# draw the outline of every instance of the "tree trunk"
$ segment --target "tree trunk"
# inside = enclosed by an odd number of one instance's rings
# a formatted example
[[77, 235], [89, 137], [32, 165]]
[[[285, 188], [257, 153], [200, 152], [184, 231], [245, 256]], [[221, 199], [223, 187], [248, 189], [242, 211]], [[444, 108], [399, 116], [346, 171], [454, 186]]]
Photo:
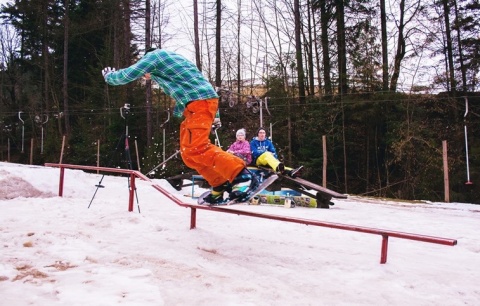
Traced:
[[456, 90], [456, 83], [454, 70], [453, 53], [451, 33], [449, 17], [450, 12], [450, 8], [448, 2], [448, 0], [443, 0], [443, 4], [445, 23], [445, 32], [447, 40], [447, 51], [448, 61], [450, 84], [451, 90], [454, 96], [455, 96]]
[[309, 91], [309, 95], [314, 95], [315, 91], [314, 71], [313, 56], [313, 46], [314, 42], [312, 36], [312, 32], [313, 28], [311, 24], [312, 20], [312, 18], [311, 5], [310, 0], [307, 0], [308, 23], [308, 38], [309, 38], [307, 46], [308, 46], [308, 54], [307, 52], [308, 60], [308, 67], [309, 87], [310, 87]]
[[398, 80], [400, 72], [401, 63], [405, 55], [406, 51], [406, 44], [404, 36], [404, 30], [405, 26], [404, 22], [405, 12], [405, 0], [401, 0], [400, 3], [400, 12], [399, 10], [400, 18], [398, 28], [397, 50], [395, 55], [393, 72], [390, 84], [390, 89], [393, 93], [397, 90]]
[[459, 18], [458, 11], [457, 2], [458, 1], [454, 0], [455, 12], [455, 17], [456, 23], [454, 28], [456, 29], [457, 33], [457, 39], [459, 58], [460, 64], [460, 68], [462, 79], [462, 91], [465, 95], [467, 89], [466, 68], [465, 67], [463, 57], [463, 52], [462, 48], [461, 37], [460, 27], [458, 24]]
[[[152, 96], [151, 79], [147, 79], [146, 82], [146, 130], [147, 128], [146, 134], [147, 140], [146, 142], [147, 146], [151, 146], [152, 138]], [[151, 17], [150, 0], [146, 0], [145, 5], [145, 40], [146, 38], [145, 45], [145, 51], [152, 47], [151, 42]]]
[[[50, 109], [49, 100], [49, 83], [50, 79], [49, 72], [49, 38], [47, 26], [48, 26], [48, 18], [45, 18], [43, 22], [43, 49], [44, 71], [44, 94], [43, 92], [44, 97], [45, 109], [41, 112], [49, 113]], [[48, 3], [44, 1], [43, 6], [43, 14], [47, 15], [48, 7]], [[43, 109], [43, 104], [42, 107]]]
[[198, 2], [199, 1], [195, 0], [193, 1], [194, 15], [194, 41], [196, 65], [199, 70], [202, 71], [202, 66], [200, 54], [199, 32], [199, 28], [198, 7]]
[[[314, 37], [314, 42], [315, 56], [316, 68], [317, 66], [316, 72], [318, 81], [318, 92], [321, 97], [322, 93], [322, 81], [320, 65], [320, 60], [318, 46], [317, 42], [318, 40], [317, 31], [313, 31]], [[315, 16], [314, 12], [314, 9], [312, 6], [312, 20], [315, 28], [316, 22]]]
[[[392, 76], [390, 83], [390, 91], [395, 92], [397, 89], [398, 83], [398, 79], [400, 74], [401, 64], [406, 54], [406, 42], [410, 35], [413, 35], [414, 32], [410, 32], [407, 38], [405, 35], [405, 30], [406, 26], [409, 22], [413, 22], [414, 16], [421, 13], [424, 8], [421, 1], [418, 1], [413, 3], [409, 3], [408, 10], [411, 14], [406, 21], [405, 0], [401, 0], [399, 6], [399, 19], [396, 23], [398, 26], [398, 31], [397, 48], [394, 60], [394, 64]], [[415, 4], [415, 7], [411, 6]]]
[[301, 28], [302, 26], [300, 18], [300, 11], [299, 0], [294, 0], [295, 29], [296, 54], [297, 66], [298, 87], [299, 93], [299, 102], [304, 105], [305, 99], [305, 84], [304, 75], [303, 62], [302, 53]]
[[241, 91], [241, 38], [240, 40], [241, 32], [241, 6], [242, 2], [241, 0], [237, 0], [238, 13], [237, 24], [237, 94], [240, 95]]
[[215, 84], [217, 87], [221, 87], [222, 78], [221, 77], [221, 28], [222, 18], [221, 20], [222, 5], [221, 0], [216, 0], [216, 34], [215, 32], [216, 40], [216, 51], [215, 56], [216, 54], [215, 63], [216, 68], [215, 73]]
[[[131, 54], [130, 50], [131, 42], [131, 28], [130, 23], [131, 17], [130, 0], [123, 0], [123, 31], [122, 35], [123, 41], [123, 52], [122, 63], [121, 67], [126, 67], [130, 66], [131, 62]], [[125, 103], [129, 103], [133, 98], [133, 92], [132, 90], [133, 84], [131, 83], [126, 86], [127, 93], [126, 91], [126, 99]]]
[[[68, 42], [69, 34], [69, 0], [65, 0], [65, 5], [64, 28], [64, 55], [63, 62], [64, 66], [63, 73], [63, 93], [64, 109], [65, 127], [65, 131], [67, 135], [67, 139], [70, 134], [71, 130], [69, 118], [69, 114], [68, 91], [68, 52], [69, 40]], [[68, 144], [68, 139], [67, 142]]]
[[342, 0], [336, 1], [337, 15], [337, 37], [338, 59], [339, 88], [339, 92], [342, 96], [347, 93], [348, 86], [347, 81], [347, 75], [346, 52], [345, 30], [344, 1]]
[[385, 0], [380, 0], [381, 16], [381, 35], [382, 57], [382, 90], [385, 92], [389, 91], [388, 90], [388, 49], [387, 32], [386, 17]]
[[331, 68], [329, 50], [329, 38], [328, 33], [329, 15], [326, 8], [326, 0], [321, 0], [320, 6], [321, 28], [321, 35], [322, 57], [323, 64], [324, 82], [325, 94], [329, 96], [333, 94], [332, 88], [331, 77], [330, 79]]

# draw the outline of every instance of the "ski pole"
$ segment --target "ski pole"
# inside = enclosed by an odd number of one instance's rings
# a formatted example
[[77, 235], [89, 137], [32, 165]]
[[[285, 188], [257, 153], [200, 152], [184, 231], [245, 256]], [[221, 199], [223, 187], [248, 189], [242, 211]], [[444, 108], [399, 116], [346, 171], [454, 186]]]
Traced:
[[163, 160], [165, 163], [165, 127], [164, 127], [166, 123], [170, 120], [170, 110], [168, 110], [170, 109], [166, 110], [167, 114], [167, 118], [166, 121], [164, 121], [161, 125], [163, 132]]
[[466, 97], [464, 97], [465, 101], [465, 107], [464, 122], [464, 126], [465, 146], [466, 158], [467, 178], [467, 182], [464, 184], [469, 185], [473, 184], [472, 183], [470, 180], [469, 161], [468, 143], [467, 128], [467, 115], [469, 111], [468, 106], [468, 98]]
[[94, 185], [97, 187], [93, 196], [92, 197], [92, 198], [88, 206], [89, 209], [91, 205], [99, 188], [104, 188], [103, 184], [102, 186], [101, 184], [105, 176], [105, 174], [103, 174], [101, 178], [101, 179], [97, 185]]
[[215, 129], [216, 140], [218, 147], [222, 148], [221, 147], [221, 146], [219, 138], [217, 131], [217, 129]]
[[151, 175], [152, 171], [153, 172], [160, 167], [165, 164], [171, 159], [177, 155], [179, 152], [180, 154], [180, 150], [176, 150], [175, 153], [170, 156], [165, 160], [161, 163], [148, 172], [147, 173], [146, 175]]

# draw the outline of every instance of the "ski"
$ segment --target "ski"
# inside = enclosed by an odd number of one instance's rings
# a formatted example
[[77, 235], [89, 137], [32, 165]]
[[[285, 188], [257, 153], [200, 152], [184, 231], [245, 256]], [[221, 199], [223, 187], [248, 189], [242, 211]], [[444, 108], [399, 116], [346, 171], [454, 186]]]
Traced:
[[278, 175], [274, 174], [273, 174], [263, 180], [256, 188], [246, 193], [244, 196], [227, 201], [227, 205], [240, 204], [248, 204], [250, 200], [267, 188], [270, 185], [278, 178]]
[[209, 203], [204, 200], [211, 192], [210, 190], [203, 193], [199, 196], [197, 200], [197, 204], [201, 205], [214, 206], [226, 205], [227, 204], [229, 200], [228, 198], [223, 200], [222, 202], [214, 203]]
[[197, 203], [201, 205], [215, 206], [230, 205], [245, 204], [249, 204], [250, 200], [267, 188], [271, 184], [279, 177], [275, 174], [273, 174], [265, 179], [254, 189], [248, 192], [243, 196], [238, 198], [232, 199], [227, 198], [223, 201], [218, 203], [211, 204], [204, 201], [204, 198], [208, 196], [212, 192], [210, 191], [205, 192], [198, 198]]

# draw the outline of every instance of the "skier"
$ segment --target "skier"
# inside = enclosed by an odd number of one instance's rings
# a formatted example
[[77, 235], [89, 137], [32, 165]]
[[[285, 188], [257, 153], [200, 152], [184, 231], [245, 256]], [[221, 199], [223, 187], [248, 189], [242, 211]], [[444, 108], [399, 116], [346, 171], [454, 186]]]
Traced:
[[266, 137], [266, 132], [265, 128], [261, 127], [257, 131], [257, 136], [253, 138], [250, 144], [253, 159], [253, 163], [257, 166], [262, 167], [269, 167], [278, 173], [291, 176], [292, 177], [296, 177], [299, 171], [302, 167], [295, 169], [287, 167], [283, 163], [279, 161], [277, 155], [276, 150], [271, 140]]
[[[111, 85], [123, 85], [144, 77], [153, 79], [165, 93], [175, 100], [174, 116], [179, 117], [183, 114], [185, 118], [180, 127], [180, 153], [185, 164], [199, 173], [214, 188], [204, 200], [208, 203], [214, 204], [223, 201], [224, 191], [231, 192], [232, 187], [240, 184], [248, 186], [247, 191], [254, 190], [259, 184], [257, 178], [246, 168], [245, 163], [242, 159], [224, 151], [210, 142], [209, 135], [212, 125], [220, 125], [219, 118], [215, 118], [218, 110], [218, 95], [212, 86], [193, 63], [176, 53], [162, 49], [150, 48], [140, 60], [128, 67], [117, 71], [113, 68], [107, 67], [102, 70], [102, 74], [106, 82]], [[233, 196], [240, 196], [238, 193]]]
[[250, 146], [250, 144], [246, 139], [246, 130], [242, 128], [243, 129], [239, 129], [236, 133], [236, 141], [230, 145], [230, 146], [227, 150], [227, 152], [231, 153], [243, 159], [246, 163], [246, 165], [249, 165], [252, 161], [252, 154]]

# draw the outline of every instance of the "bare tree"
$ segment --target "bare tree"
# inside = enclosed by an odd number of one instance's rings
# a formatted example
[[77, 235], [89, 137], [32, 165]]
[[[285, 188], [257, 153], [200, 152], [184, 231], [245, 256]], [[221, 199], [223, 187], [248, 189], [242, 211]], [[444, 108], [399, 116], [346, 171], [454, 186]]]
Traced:
[[386, 15], [385, 0], [380, 0], [380, 6], [381, 12], [380, 16], [381, 20], [381, 35], [382, 57], [382, 89], [384, 92], [388, 91], [388, 52], [387, 29], [387, 20]]
[[307, 0], [307, 27], [308, 39], [306, 38], [305, 48], [307, 55], [307, 66], [308, 78], [309, 90], [308, 88], [309, 95], [314, 95], [315, 89], [314, 72], [313, 49], [314, 42], [313, 37], [313, 33], [314, 29], [312, 25], [313, 20], [313, 16], [311, 6], [311, 1]]
[[322, 94], [322, 81], [320, 59], [320, 54], [319, 45], [318, 41], [320, 40], [317, 34], [318, 33], [314, 27], [316, 27], [317, 23], [315, 15], [315, 8], [312, 3], [311, 6], [312, 16], [313, 28], [313, 32], [314, 36], [313, 41], [314, 50], [310, 51], [315, 54], [315, 59], [317, 78], [318, 86], [318, 90], [320, 97]]
[[197, 68], [201, 71], [202, 69], [201, 56], [200, 58], [201, 53], [200, 46], [199, 29], [198, 2], [197, 0], [193, 0], [194, 18], [194, 40], [195, 54], [196, 64]]
[[450, 8], [448, 0], [442, 0], [443, 4], [444, 15], [445, 29], [447, 54], [447, 58], [449, 74], [450, 88], [455, 96], [456, 88], [455, 72], [454, 68], [453, 53], [452, 40], [451, 36], [450, 19], [449, 17], [450, 13]]
[[[286, 58], [284, 50], [286, 44], [283, 39], [287, 35], [286, 41], [292, 41], [293, 39], [290, 33], [281, 33], [281, 22], [289, 19], [287, 18], [282, 18], [283, 13], [277, 4], [276, 0], [271, 1], [270, 6], [272, 18], [268, 18], [267, 14], [261, 9], [263, 3], [259, 0], [253, 0], [253, 4], [267, 35], [270, 46], [273, 50], [273, 55], [271, 50], [267, 50], [270, 56], [274, 55], [276, 57], [275, 61], [277, 61], [280, 68], [281, 75], [285, 87], [285, 91], [288, 91], [288, 78]], [[268, 22], [273, 18], [273, 23]]]
[[64, 109], [63, 109], [65, 120], [65, 130], [67, 135], [69, 135], [71, 131], [69, 116], [68, 90], [68, 48], [69, 44], [68, 40], [69, 36], [69, 0], [65, 0], [64, 5], [65, 5], [64, 28], [64, 55], [63, 62], [64, 66], [63, 75], [63, 95]]
[[216, 48], [215, 67], [216, 67], [215, 80], [215, 84], [217, 87], [221, 87], [222, 83], [221, 72], [222, 69], [221, 64], [221, 39], [222, 17], [222, 1], [220, 0], [216, 0], [216, 30], [215, 34], [216, 40], [215, 38], [216, 45], [215, 43]]
[[[0, 74], [0, 85], [4, 85], [6, 83], [6, 79], [11, 79], [13, 84], [16, 78], [15, 76], [15, 69], [7, 69], [7, 65], [15, 60], [16, 56], [16, 51], [21, 47], [21, 41], [19, 36], [12, 26], [6, 24], [0, 24], [0, 69], [5, 72]], [[0, 113], [2, 110], [2, 105], [9, 106], [9, 104], [15, 101], [16, 92], [15, 91], [16, 86], [0, 86]]]
[[[147, 146], [150, 146], [152, 141], [152, 85], [151, 80], [149, 77], [146, 81], [146, 128]], [[152, 48], [151, 41], [151, 11], [150, 0], [146, 0], [145, 5], [145, 50]]]
[[[392, 76], [390, 82], [390, 91], [397, 91], [398, 80], [400, 75], [401, 65], [404, 58], [407, 52], [407, 41], [410, 37], [415, 31], [415, 27], [407, 28], [410, 23], [412, 23], [417, 14], [418, 14], [423, 10], [423, 6], [421, 5], [421, 1], [414, 2], [410, 5], [406, 5], [406, 0], [400, 0], [399, 5], [399, 12], [398, 10], [399, 17], [396, 21], [396, 25], [398, 32], [396, 51], [394, 59]], [[411, 16], [405, 16], [409, 12]]]
[[294, 0], [294, 6], [295, 28], [295, 43], [297, 67], [298, 88], [299, 92], [299, 102], [303, 104], [305, 101], [305, 85], [302, 52], [303, 48], [301, 38], [301, 29], [302, 25], [300, 15], [300, 7], [299, 0]]
[[339, 82], [338, 86], [339, 92], [342, 96], [347, 93], [348, 86], [347, 79], [348, 81], [347, 74], [346, 39], [345, 38], [345, 21], [344, 4], [344, 0], [337, 0], [336, 3], [336, 8], [337, 42], [338, 64], [338, 74]]
[[459, 23], [459, 18], [457, 2], [458, 1], [454, 0], [455, 18], [455, 24], [454, 28], [456, 29], [457, 33], [457, 39], [459, 59], [461, 76], [462, 78], [462, 90], [464, 94], [467, 90], [467, 86], [466, 71], [464, 63], [462, 46], [461, 35], [460, 27], [458, 23]]
[[323, 69], [324, 89], [324, 93], [329, 96], [333, 93], [332, 87], [332, 83], [330, 75], [331, 71], [331, 62], [329, 50], [329, 36], [328, 32], [331, 15], [331, 9], [330, 5], [327, 5], [327, 0], [318, 0], [313, 3], [314, 8], [320, 10], [320, 28], [321, 32], [320, 39], [321, 43], [322, 61]]
[[241, 90], [241, 78], [242, 80], [241, 73], [241, 31], [242, 13], [241, 15], [242, 9], [241, 11], [242, 2], [241, 0], [237, 0], [238, 11], [237, 18], [237, 94], [239, 94], [240, 96]]

